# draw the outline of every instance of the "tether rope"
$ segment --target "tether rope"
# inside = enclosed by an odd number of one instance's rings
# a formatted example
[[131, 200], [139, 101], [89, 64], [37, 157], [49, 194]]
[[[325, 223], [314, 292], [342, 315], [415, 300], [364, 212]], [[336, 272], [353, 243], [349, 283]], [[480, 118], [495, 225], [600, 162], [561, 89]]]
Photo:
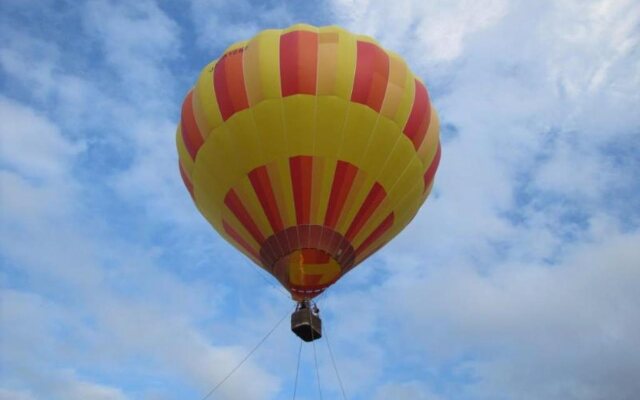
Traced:
[[[312, 338], [313, 352], [314, 356], [314, 360], [316, 371], [317, 381], [318, 385], [318, 389], [320, 400], [323, 400], [320, 377], [317, 358], [317, 354], [316, 350], [314, 334], [313, 329], [311, 332]], [[308, 310], [311, 321], [311, 304], [309, 304]]]
[[285, 319], [289, 315], [290, 311], [287, 312], [267, 333], [239, 363], [217, 384], [203, 397], [202, 396], [201, 400], [205, 400], [208, 398], [242, 366], [250, 357], [266, 340], [277, 328]]
[[293, 400], [295, 400], [297, 391], [297, 386], [299, 374], [300, 361], [303, 342], [301, 339], [298, 353], [297, 362], [296, 372], [294, 385]]
[[330, 356], [340, 387], [342, 394], [343, 400], [347, 400], [347, 397], [344, 388], [343, 383], [338, 370], [337, 365], [334, 358], [332, 350], [327, 333], [326, 327], [325, 327], [323, 335], [329, 351]]
[[263, 280], [278, 291], [288, 298], [291, 296], [289, 292], [285, 291], [282, 287], [277, 285], [270, 279], [258, 270], [253, 267], [249, 268], [256, 273]]

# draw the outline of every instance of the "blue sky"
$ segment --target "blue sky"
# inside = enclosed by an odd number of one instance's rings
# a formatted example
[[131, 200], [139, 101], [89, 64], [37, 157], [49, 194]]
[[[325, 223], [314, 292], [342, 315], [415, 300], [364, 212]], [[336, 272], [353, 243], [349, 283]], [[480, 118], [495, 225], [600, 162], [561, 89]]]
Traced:
[[[197, 213], [179, 179], [174, 139], [181, 101], [200, 69], [232, 42], [250, 37], [259, 30], [304, 22], [318, 25], [335, 24], [376, 37], [385, 47], [400, 53], [427, 84], [442, 121], [443, 156], [434, 192], [414, 221], [394, 242], [331, 288], [319, 302], [348, 399], [633, 399], [640, 390], [640, 179], [640, 5], [635, 1], [574, 0], [533, 2], [510, 0], [257, 2], [201, 0], [168, 2], [3, 0], [0, 11], [0, 398], [10, 400], [53, 399], [199, 399], [221, 379], [281, 317], [290, 313], [292, 304], [271, 280], [219, 238]], [[211, 398], [222, 399], [291, 399], [298, 342], [284, 322], [246, 364]], [[318, 399], [312, 346], [304, 346], [298, 399]], [[325, 342], [316, 345], [325, 400], [341, 398]]]

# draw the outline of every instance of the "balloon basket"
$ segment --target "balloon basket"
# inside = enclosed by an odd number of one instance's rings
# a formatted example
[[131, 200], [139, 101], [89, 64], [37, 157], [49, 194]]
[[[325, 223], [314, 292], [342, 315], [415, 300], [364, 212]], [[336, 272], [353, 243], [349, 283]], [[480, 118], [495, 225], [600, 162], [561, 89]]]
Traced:
[[319, 311], [316, 305], [311, 303], [309, 300], [304, 300], [299, 302], [295, 310], [291, 316], [291, 330], [305, 342], [310, 342], [322, 338], [322, 322], [319, 316]]

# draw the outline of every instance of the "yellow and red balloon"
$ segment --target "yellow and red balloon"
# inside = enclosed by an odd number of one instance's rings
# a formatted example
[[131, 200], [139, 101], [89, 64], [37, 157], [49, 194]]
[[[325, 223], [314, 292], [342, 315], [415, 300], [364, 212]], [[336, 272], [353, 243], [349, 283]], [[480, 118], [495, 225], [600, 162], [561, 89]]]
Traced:
[[296, 300], [313, 298], [397, 235], [412, 219], [429, 194], [440, 159], [439, 128], [438, 117], [422, 81], [412, 73], [399, 56], [384, 49], [371, 38], [353, 34], [335, 26], [321, 27], [295, 25], [287, 29], [262, 31], [250, 40], [234, 44], [202, 70], [198, 80], [185, 99], [176, 136], [181, 176], [199, 211], [225, 239], [280, 281]]

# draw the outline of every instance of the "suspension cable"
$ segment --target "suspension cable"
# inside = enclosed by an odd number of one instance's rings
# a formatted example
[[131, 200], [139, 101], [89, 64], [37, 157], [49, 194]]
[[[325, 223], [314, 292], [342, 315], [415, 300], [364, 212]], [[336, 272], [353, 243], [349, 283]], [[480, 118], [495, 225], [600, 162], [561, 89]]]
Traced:
[[343, 400], [347, 400], [347, 397], [344, 388], [343, 383], [338, 370], [334, 357], [327, 332], [326, 326], [324, 329], [323, 335], [329, 351], [330, 356], [336, 376], [338, 380], [342, 394]]
[[287, 312], [266, 334], [252, 349], [229, 373], [208, 392], [201, 400], [205, 400], [211, 396], [215, 391], [241, 367], [251, 356], [267, 339], [278, 327], [285, 319], [289, 314], [290, 311]]
[[255, 271], [255, 272], [263, 281], [267, 283], [272, 287], [283, 294], [285, 297], [290, 298], [290, 293], [286, 291], [280, 286], [276, 285], [273, 281], [266, 276], [257, 269], [254, 268], [256, 267], [251, 266], [250, 270]]
[[297, 391], [297, 386], [299, 374], [300, 361], [303, 342], [301, 338], [298, 354], [296, 372], [294, 385], [293, 400], [295, 400]]
[[[314, 360], [316, 371], [317, 381], [318, 385], [318, 389], [320, 400], [323, 400], [319, 370], [318, 365], [316, 348], [315, 343], [315, 339], [313, 329], [311, 332], [312, 338], [313, 352], [314, 356]], [[311, 321], [311, 304], [309, 304], [308, 310]]]
[[[347, 400], [347, 398], [343, 383], [337, 367], [329, 339], [327, 332], [326, 325], [323, 329], [323, 335], [326, 341], [326, 342], [332, 363], [337, 378], [339, 383], [343, 400]], [[323, 298], [325, 298], [328, 292], [328, 288], [319, 295], [315, 300], [315, 303], [317, 303]]]

